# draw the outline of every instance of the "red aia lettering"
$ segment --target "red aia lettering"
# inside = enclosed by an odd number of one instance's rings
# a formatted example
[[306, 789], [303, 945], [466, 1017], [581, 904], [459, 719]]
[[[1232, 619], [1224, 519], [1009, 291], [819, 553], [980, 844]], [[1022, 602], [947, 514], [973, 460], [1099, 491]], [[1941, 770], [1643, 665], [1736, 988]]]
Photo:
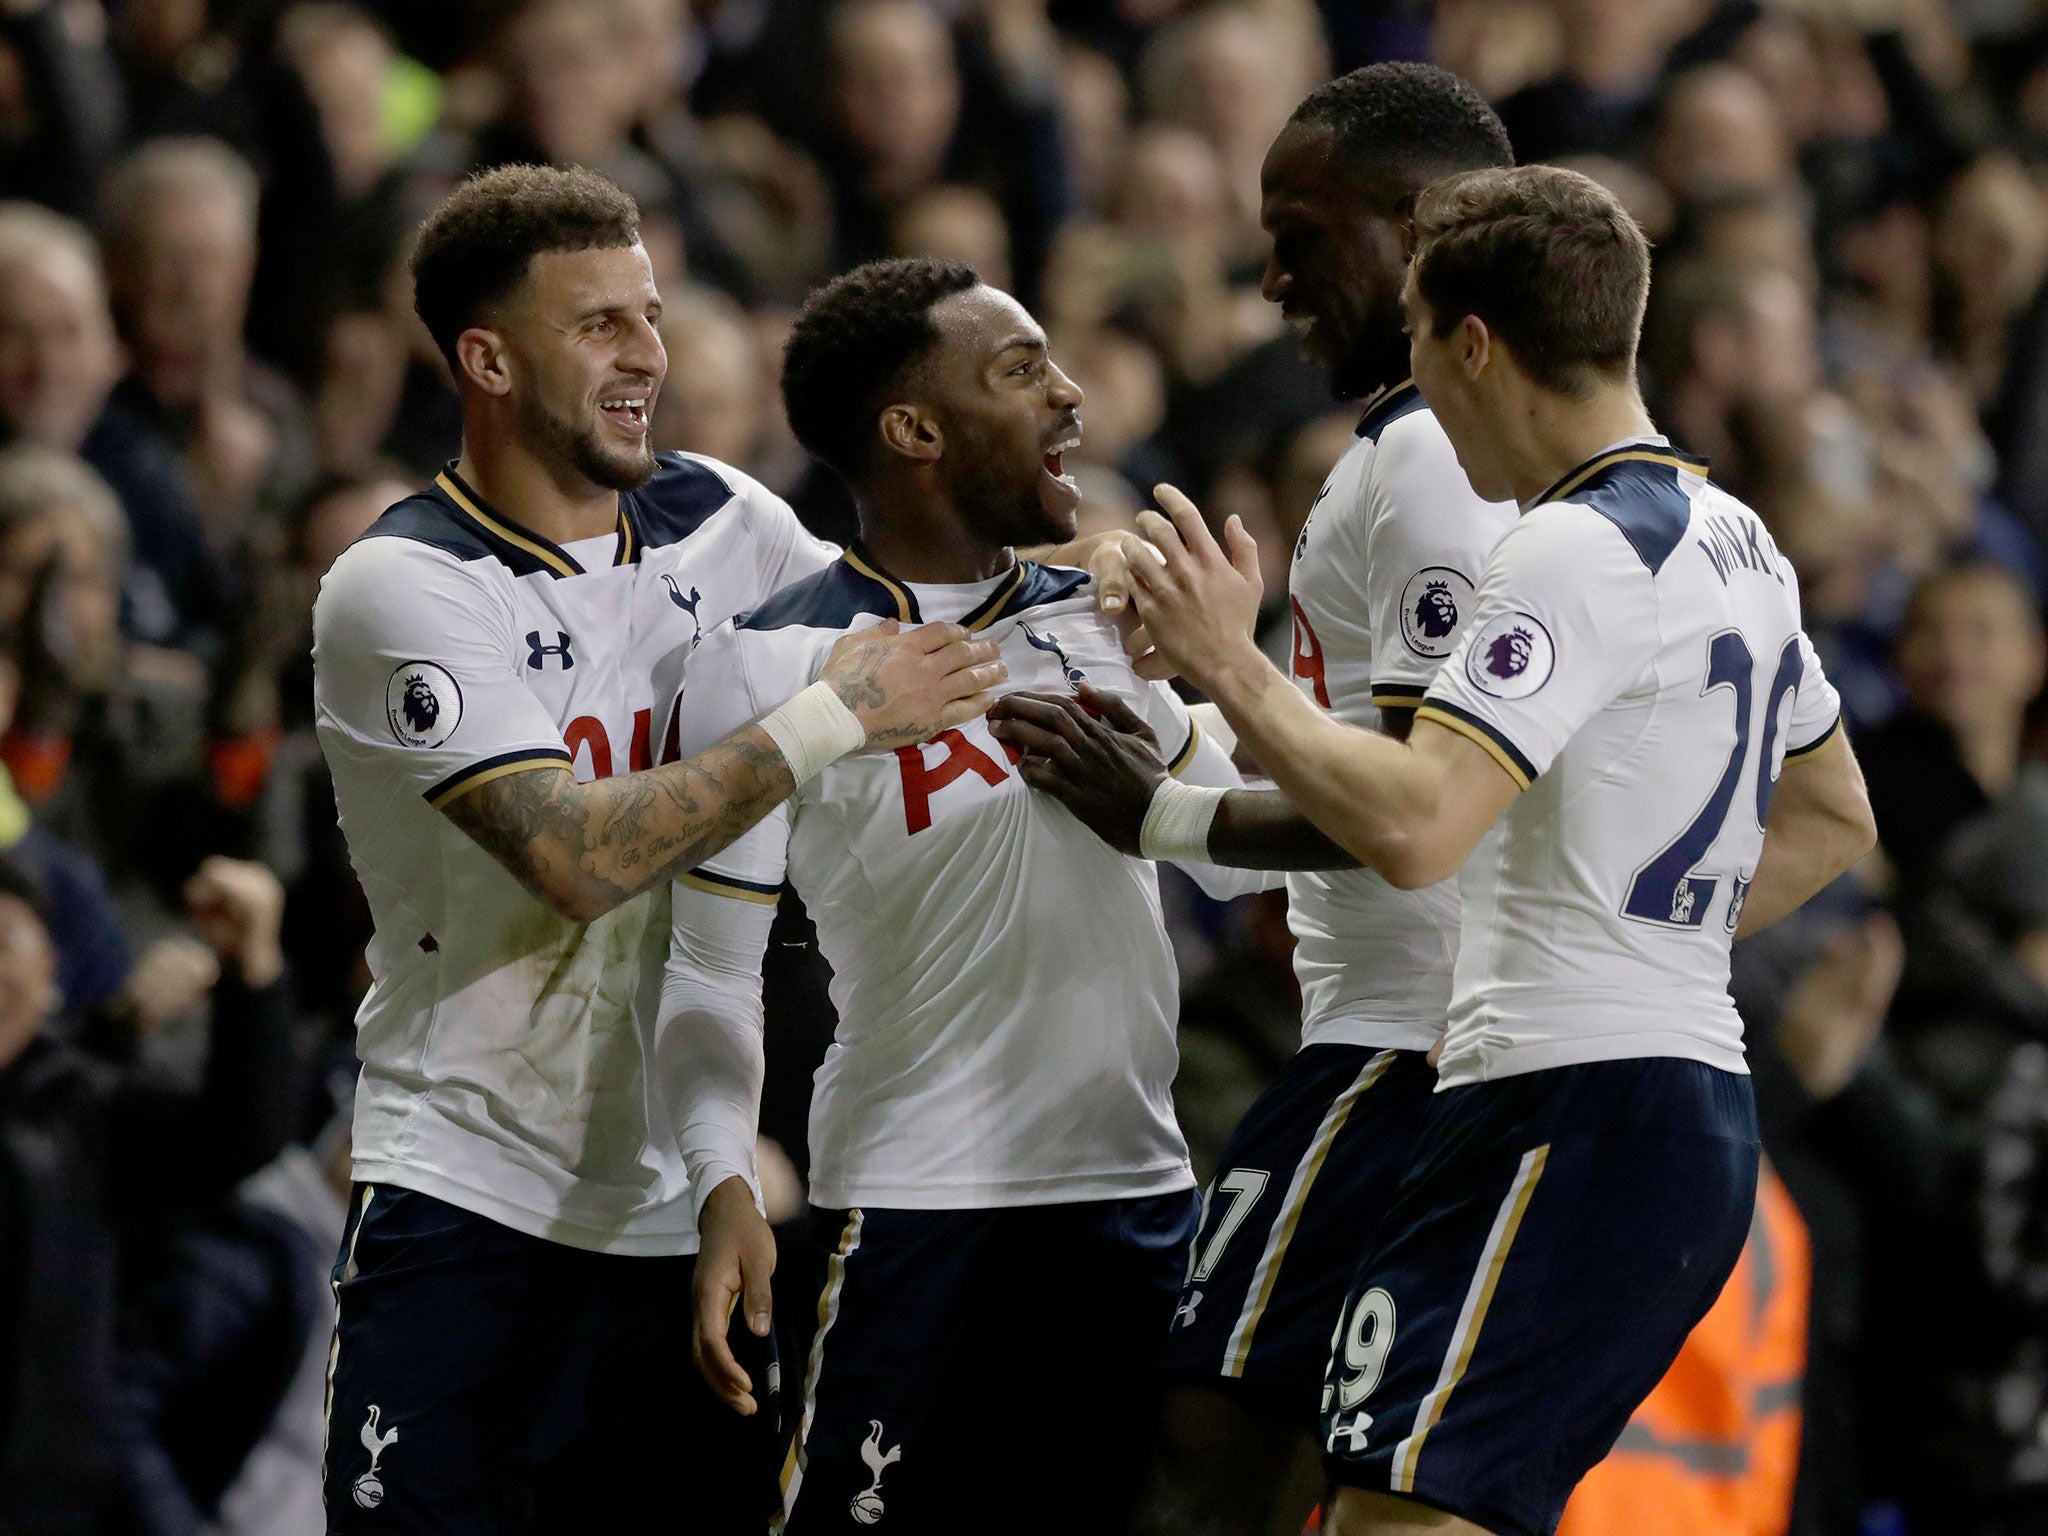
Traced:
[[564, 741], [573, 762], [581, 748], [587, 745], [590, 751], [592, 780], [607, 778], [612, 775], [612, 760], [609, 739], [602, 722], [593, 716], [580, 716], [570, 722], [564, 733]]
[[[564, 740], [573, 762], [579, 750], [587, 745], [590, 751], [592, 781], [611, 777], [613, 772], [612, 750], [608, 734], [601, 720], [588, 715], [575, 718], [565, 729]], [[637, 772], [654, 766], [651, 751], [651, 709], [641, 709], [634, 712], [632, 734], [629, 745], [628, 772]], [[671, 738], [675, 732], [671, 721]]]
[[680, 723], [680, 696], [672, 706], [663, 740], [660, 762], [664, 765], [678, 761], [680, 757], [679, 731]]
[[931, 826], [930, 797], [971, 770], [992, 788], [1001, 786], [1008, 771], [962, 735], [955, 727], [940, 732], [931, 742], [946, 749], [946, 754], [936, 765], [926, 765], [922, 746], [894, 749], [899, 763], [905, 806], [907, 835], [915, 835]]
[[1293, 615], [1293, 637], [1292, 672], [1295, 677], [1311, 682], [1314, 698], [1321, 707], [1329, 710], [1331, 703], [1327, 690], [1323, 656], [1319, 641], [1297, 598], [1289, 597]]

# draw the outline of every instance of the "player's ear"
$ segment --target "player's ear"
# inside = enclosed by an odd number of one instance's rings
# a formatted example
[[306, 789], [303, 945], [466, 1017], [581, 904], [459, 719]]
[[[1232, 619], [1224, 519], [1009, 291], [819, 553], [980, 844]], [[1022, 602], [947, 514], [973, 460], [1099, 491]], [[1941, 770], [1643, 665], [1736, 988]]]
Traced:
[[1475, 315], [1467, 315], [1460, 321], [1456, 337], [1456, 354], [1461, 367], [1468, 378], [1475, 379], [1485, 371], [1491, 361], [1492, 341], [1490, 330], [1482, 319]]
[[941, 455], [943, 447], [942, 433], [935, 419], [920, 407], [901, 403], [888, 406], [880, 414], [878, 425], [883, 442], [890, 452], [919, 463], [934, 463]]
[[488, 395], [503, 396], [509, 393], [512, 383], [509, 361], [501, 338], [496, 332], [480, 326], [467, 329], [456, 339], [455, 350], [459, 374], [474, 387]]
[[1416, 246], [1416, 235], [1414, 216], [1417, 193], [1410, 192], [1398, 200], [1389, 219], [1400, 239], [1404, 263], [1412, 263]]

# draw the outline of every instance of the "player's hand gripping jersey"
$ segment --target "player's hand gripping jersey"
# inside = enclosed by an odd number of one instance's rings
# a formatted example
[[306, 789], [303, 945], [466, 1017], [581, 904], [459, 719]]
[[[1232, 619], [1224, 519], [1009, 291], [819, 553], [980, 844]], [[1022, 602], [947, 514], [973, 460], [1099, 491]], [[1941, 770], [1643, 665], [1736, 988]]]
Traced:
[[[1168, 1093], [1176, 1067], [1177, 983], [1152, 864], [1119, 854], [1019, 776], [1006, 749], [979, 718], [920, 746], [843, 759], [803, 786], [784, 806], [679, 885], [663, 1045], [663, 1081], [684, 1098], [682, 1138], [703, 1198], [724, 1176], [751, 1174], [760, 1067], [759, 963], [776, 892], [787, 874], [815, 919], [841, 1023], [817, 1077], [811, 1113], [812, 1202], [822, 1207], [986, 1208], [1145, 1196], [1190, 1188], [1193, 1181]], [[897, 584], [853, 554], [710, 637], [692, 662], [680, 704], [684, 750], [753, 720], [814, 680], [835, 640], [885, 619], [959, 621], [1000, 645], [1010, 690], [1069, 691], [1084, 680], [1124, 699], [1152, 725], [1176, 775], [1223, 787], [1240, 782], [1224, 751], [1199, 732], [1171, 691], [1135, 678], [1082, 573], [1026, 563], [991, 583], [941, 587]], [[1261, 888], [1266, 876], [1201, 867], [1194, 873], [1217, 895]]]
[[1704, 467], [1651, 438], [1606, 450], [1540, 497], [1500, 541], [1482, 579], [1470, 629], [1431, 686], [1419, 715], [1467, 734], [1526, 789], [1473, 852], [1459, 877], [1466, 910], [1441, 1073], [1445, 1086], [1570, 1064], [1638, 1057], [1682, 1057], [1745, 1073], [1740, 1021], [1727, 992], [1730, 942], [1761, 852], [1769, 800], [1784, 758], [1818, 748], [1836, 728], [1840, 704], [1801, 628], [1795, 576], [1754, 512], [1704, 479]]
[[560, 548], [506, 521], [448, 470], [426, 492], [396, 504], [334, 563], [315, 609], [317, 730], [334, 778], [340, 822], [376, 923], [367, 954], [373, 983], [358, 1013], [358, 1053], [364, 1063], [354, 1119], [355, 1178], [426, 1192], [523, 1232], [598, 1251], [672, 1254], [694, 1251], [694, 1207], [667, 1115], [648, 1111], [647, 1056], [669, 932], [668, 889], [650, 890], [586, 926], [556, 915], [438, 809], [491, 778], [545, 764], [570, 765], [581, 782], [648, 766], [662, 754], [650, 657], [688, 651], [702, 633], [833, 558], [779, 499], [734, 470], [696, 457], [665, 454], [648, 485], [622, 497], [617, 531]]
[[[1448, 440], [1412, 383], [1402, 383], [1371, 405], [1349, 449], [1331, 472], [1297, 541], [1290, 581], [1294, 629], [1292, 672], [1302, 690], [1337, 718], [1367, 729], [1379, 728], [1379, 706], [1414, 707], [1453, 648], [1471, 611], [1475, 584], [1495, 543], [1516, 517], [1512, 503], [1486, 503], [1473, 492]], [[1449, 1001], [1460, 919], [1455, 880], [1412, 892], [1397, 890], [1370, 869], [1296, 873], [1288, 877], [1290, 927], [1298, 940], [1293, 962], [1303, 997], [1303, 1041], [1426, 1050], [1440, 1037]]]

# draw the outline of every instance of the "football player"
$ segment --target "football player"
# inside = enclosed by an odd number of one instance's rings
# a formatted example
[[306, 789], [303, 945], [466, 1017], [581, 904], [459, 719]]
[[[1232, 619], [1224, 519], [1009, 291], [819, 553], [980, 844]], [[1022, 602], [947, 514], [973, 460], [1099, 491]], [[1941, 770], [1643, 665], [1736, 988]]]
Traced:
[[[1241, 527], [1226, 524], [1227, 556], [1183, 496], [1161, 487], [1171, 518], [1143, 517], [1162, 559], [1133, 565], [1140, 609], [1161, 652], [1212, 697], [1265, 770], [1318, 827], [1395, 885], [1418, 889], [1461, 870], [1461, 939], [1436, 1092], [1405, 1178], [1377, 1219], [1333, 1342], [1324, 1406], [1326, 1469], [1339, 1490], [1325, 1527], [1342, 1535], [1422, 1531], [1549, 1536], [1577, 1479], [1604, 1454], [1722, 1287], [1749, 1226], [1757, 1169], [1755, 1110], [1727, 978], [1730, 940], [1779, 919], [1874, 846], [1874, 824], [1831, 688], [1801, 628], [1795, 576], [1760, 520], [1655, 431], [1636, 386], [1634, 360], [1649, 279], [1648, 242], [1610, 193], [1573, 171], [1537, 167], [1466, 172], [1424, 191], [1414, 211], [1416, 250], [1402, 294], [1414, 377], [1478, 494], [1521, 509], [1487, 563], [1460, 643], [1431, 681], [1405, 743], [1330, 720], [1259, 656], [1244, 633], [1259, 598], [1256, 555]], [[1155, 791], [1148, 851], [1201, 858], [1237, 814], [1227, 793], [1170, 783]]]
[[[1200, 1517], [1206, 1530], [1252, 1532], [1302, 1526], [1321, 1485], [1285, 1476], [1316, 1423], [1330, 1335], [1372, 1222], [1405, 1171], [1437, 1077], [1424, 1056], [1443, 1034], [1460, 913], [1455, 880], [1402, 891], [1368, 867], [1292, 873], [1288, 909], [1303, 1016], [1301, 1049], [1239, 1122], [1205, 1197], [1205, 1217], [1170, 1333], [1166, 1369], [1178, 1385], [1162, 1419], [1161, 1472], [1148, 1515], [1167, 1530]], [[1361, 69], [1320, 87], [1297, 108], [1263, 165], [1262, 219], [1272, 240], [1265, 285], [1341, 398], [1365, 400], [1353, 441], [1324, 484], [1296, 543], [1289, 583], [1294, 629], [1291, 674], [1303, 694], [1334, 719], [1406, 740], [1422, 695], [1461, 635], [1481, 569], [1515, 509], [1474, 493], [1441, 428], [1411, 381], [1399, 302], [1417, 193], [1451, 172], [1512, 163], [1507, 137], [1495, 114], [1464, 81], [1431, 65], [1392, 62]], [[1160, 768], [1141, 744], [1016, 694], [996, 706], [997, 735], [1038, 752], [1090, 753], [1052, 787], [1072, 789], [1071, 809], [1121, 846], [1136, 849]], [[1301, 870], [1303, 847], [1325, 842], [1277, 791], [1237, 797], [1231, 820], [1210, 830], [1219, 862]]]
[[[1121, 1532], [1142, 1474], [1160, 1351], [1196, 1220], [1194, 1181], [1171, 1107], [1177, 979], [1151, 864], [1114, 851], [1017, 775], [1014, 756], [977, 720], [886, 756], [836, 761], [748, 834], [678, 883], [661, 1044], [662, 1078], [703, 1203], [697, 1336], [708, 1377], [737, 1408], [754, 1409], [753, 1381], [724, 1343], [734, 1301], [765, 1332], [773, 1246], [750, 1185], [763, 1056], [760, 965], [777, 890], [786, 878], [804, 898], [834, 973], [839, 1029], [817, 1077], [810, 1122], [814, 1222], [831, 1256], [784, 1481], [783, 1528], [792, 1533], [857, 1530], [885, 1519], [891, 1530]], [[1166, 687], [1138, 679], [1084, 572], [1017, 559], [1013, 548], [1069, 538], [1079, 497], [1062, 459], [1079, 441], [1081, 393], [1049, 357], [1044, 333], [1023, 308], [958, 264], [912, 259], [863, 266], [815, 294], [793, 327], [783, 381], [795, 433], [844, 477], [859, 509], [862, 538], [839, 562], [714, 632], [691, 660], [680, 703], [685, 743], [739, 726], [808, 686], [837, 646], [880, 625], [952, 622], [994, 642], [1017, 683], [1069, 695], [1086, 686], [1144, 719], [1166, 747], [1168, 771], [1192, 783], [1237, 784], [1229, 759]], [[1263, 882], [1198, 867], [1214, 894]]]
[[474, 177], [441, 204], [422, 228], [414, 262], [417, 306], [462, 392], [463, 450], [426, 491], [395, 504], [326, 575], [315, 612], [317, 723], [348, 845], [376, 922], [357, 1037], [363, 1066], [354, 1119], [355, 1194], [336, 1276], [339, 1316], [330, 1370], [327, 1500], [332, 1531], [635, 1530], [677, 1497], [675, 1448], [690, 1447], [693, 1530], [758, 1530], [773, 1502], [772, 1446], [750, 1442], [690, 1371], [686, 1296], [696, 1241], [687, 1173], [671, 1126], [647, 1113], [646, 1049], [668, 936], [668, 877], [721, 847], [838, 754], [920, 740], [978, 714], [1002, 669], [993, 646], [951, 626], [874, 628], [833, 651], [813, 689], [680, 762], [657, 735], [651, 661], [834, 558], [767, 490], [725, 464], [651, 450], [648, 424], [667, 363], [655, 326], [661, 308], [631, 198], [595, 174], [515, 165]]

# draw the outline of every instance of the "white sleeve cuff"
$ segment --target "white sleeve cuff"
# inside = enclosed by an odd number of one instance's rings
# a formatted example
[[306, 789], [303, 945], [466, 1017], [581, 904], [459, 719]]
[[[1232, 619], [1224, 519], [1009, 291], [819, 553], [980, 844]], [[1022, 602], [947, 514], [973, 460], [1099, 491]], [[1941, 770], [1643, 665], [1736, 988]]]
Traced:
[[737, 1166], [724, 1158], [712, 1158], [692, 1168], [693, 1198], [693, 1210], [699, 1217], [711, 1193], [729, 1179], [737, 1177], [745, 1181], [753, 1196], [757, 1209], [764, 1209], [758, 1175], [750, 1161], [746, 1167]]

